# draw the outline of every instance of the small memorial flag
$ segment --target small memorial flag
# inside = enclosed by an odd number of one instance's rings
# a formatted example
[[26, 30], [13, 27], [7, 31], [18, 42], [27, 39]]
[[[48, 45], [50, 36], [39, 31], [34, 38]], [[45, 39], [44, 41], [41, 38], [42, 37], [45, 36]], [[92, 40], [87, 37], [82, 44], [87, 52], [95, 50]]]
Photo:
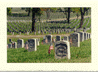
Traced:
[[48, 43], [47, 37], [45, 40], [46, 43]]
[[26, 44], [25, 47], [26, 50], [28, 50], [28, 44]]
[[7, 47], [8, 49], [8, 44]]
[[41, 43], [42, 45], [43, 43], [43, 39]]
[[48, 51], [49, 55], [51, 52], [52, 49], [53, 51], [53, 45], [51, 44]]

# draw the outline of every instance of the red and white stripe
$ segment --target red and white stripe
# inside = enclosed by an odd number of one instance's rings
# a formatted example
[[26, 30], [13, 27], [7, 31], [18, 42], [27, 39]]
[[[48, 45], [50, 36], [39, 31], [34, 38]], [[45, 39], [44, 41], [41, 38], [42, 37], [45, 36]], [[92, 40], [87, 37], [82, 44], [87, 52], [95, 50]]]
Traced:
[[48, 43], [48, 41], [49, 40], [45, 39], [45, 42]]
[[48, 53], [50, 54], [52, 52], [50, 51], [54, 49], [53, 46], [52, 44], [49, 48]]
[[26, 44], [25, 47], [26, 50], [28, 50], [28, 44]]

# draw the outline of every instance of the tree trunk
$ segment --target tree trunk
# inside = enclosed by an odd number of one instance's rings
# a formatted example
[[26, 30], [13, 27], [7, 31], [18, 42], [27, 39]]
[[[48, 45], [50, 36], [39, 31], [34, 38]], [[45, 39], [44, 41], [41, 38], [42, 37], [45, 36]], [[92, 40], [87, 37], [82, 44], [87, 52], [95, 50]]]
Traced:
[[32, 32], [35, 31], [35, 13], [33, 8], [32, 11]]
[[82, 12], [82, 8], [80, 8], [81, 13], [81, 17], [80, 26], [79, 28], [82, 28], [84, 17], [84, 13]]
[[68, 24], [70, 21], [70, 8], [68, 8]]
[[46, 11], [47, 17], [47, 21], [49, 19], [50, 15], [50, 10], [48, 10]]
[[28, 16], [30, 16], [30, 9], [29, 7]]

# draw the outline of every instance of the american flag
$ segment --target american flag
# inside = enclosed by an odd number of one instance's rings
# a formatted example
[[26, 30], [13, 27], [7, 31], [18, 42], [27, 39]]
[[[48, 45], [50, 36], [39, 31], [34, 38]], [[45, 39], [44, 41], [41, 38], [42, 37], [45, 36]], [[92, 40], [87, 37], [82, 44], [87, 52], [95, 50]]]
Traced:
[[47, 37], [45, 40], [46, 43], [48, 43]]
[[53, 45], [52, 45], [48, 48], [51, 50], [53, 50]]
[[55, 49], [53, 47], [53, 45], [50, 45], [48, 52], [50, 55], [51, 51], [51, 50]]
[[7, 47], [8, 49], [8, 44]]
[[52, 40], [55, 42], [55, 39]]
[[28, 44], [26, 44], [25, 47], [26, 50], [28, 50]]
[[43, 44], [43, 41], [40, 43]]
[[50, 48], [48, 51], [49, 55], [50, 53]]

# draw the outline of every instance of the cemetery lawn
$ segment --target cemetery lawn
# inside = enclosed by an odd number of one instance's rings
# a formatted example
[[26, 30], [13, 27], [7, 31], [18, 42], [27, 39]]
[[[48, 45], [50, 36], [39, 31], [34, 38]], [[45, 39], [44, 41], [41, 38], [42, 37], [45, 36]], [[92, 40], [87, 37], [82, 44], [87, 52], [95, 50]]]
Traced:
[[[71, 59], [70, 60], [66, 59], [55, 59], [55, 56], [53, 55], [55, 55], [53, 50], [52, 49], [50, 56], [48, 53], [49, 45], [43, 45], [42, 46], [41, 41], [43, 38], [40, 38], [40, 44], [41, 45], [37, 46], [37, 51], [33, 52], [35, 51], [31, 52], [29, 52], [23, 48], [13, 49], [7, 49], [7, 63], [91, 63], [91, 39], [89, 39], [80, 43], [80, 47], [71, 47], [70, 49], [71, 55]], [[24, 38], [23, 38], [25, 42], [27, 39], [26, 37], [26, 39]], [[17, 37], [15, 41], [17, 41], [18, 38]], [[13, 41], [15, 40], [13, 39], [12, 39]]]

